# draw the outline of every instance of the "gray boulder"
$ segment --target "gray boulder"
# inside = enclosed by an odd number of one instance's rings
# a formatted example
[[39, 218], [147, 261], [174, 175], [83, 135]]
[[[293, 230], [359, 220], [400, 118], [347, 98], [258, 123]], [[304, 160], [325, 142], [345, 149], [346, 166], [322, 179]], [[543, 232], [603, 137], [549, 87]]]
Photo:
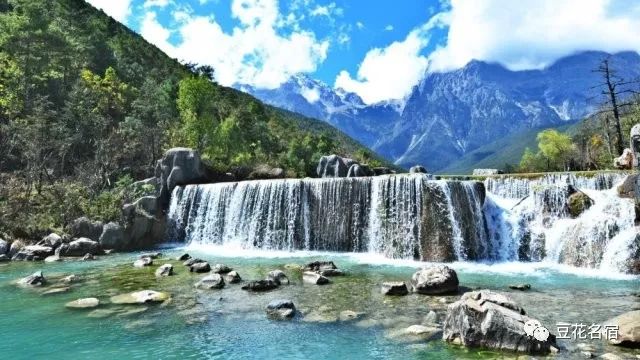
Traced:
[[279, 285], [289, 285], [290, 282], [288, 278], [284, 272], [280, 270], [273, 270], [268, 273], [267, 278], [268, 280], [272, 280], [274, 282]]
[[448, 306], [446, 317], [443, 326], [443, 337], [445, 341], [473, 348], [486, 348], [519, 352], [531, 354], [546, 354], [557, 348], [555, 342], [555, 336], [551, 333], [546, 341], [540, 341], [525, 332], [525, 322], [538, 320], [525, 316], [525, 311], [512, 300], [504, 295], [486, 290], [464, 293], [460, 300]]
[[314, 272], [318, 273], [324, 276], [333, 276], [342, 275], [342, 273], [332, 261], [315, 261], [309, 263], [304, 266], [303, 271], [307, 271]]
[[93, 254], [101, 254], [101, 247], [99, 243], [88, 238], [79, 238], [69, 243], [65, 249], [61, 250], [60, 255], [65, 256], [83, 256], [88, 253]]
[[232, 271], [224, 275], [224, 277], [226, 282], [233, 284], [241, 282], [242, 280], [239, 274], [235, 271]]
[[622, 184], [617, 187], [617, 191], [618, 195], [622, 198], [627, 198], [634, 199], [636, 195], [635, 193], [636, 187], [636, 183], [638, 182], [639, 174], [631, 174], [626, 176]]
[[187, 258], [183, 263], [184, 266], [190, 266], [196, 263], [205, 262], [207, 262], [203, 260], [198, 258]]
[[438, 265], [422, 269], [413, 274], [411, 281], [412, 291], [420, 294], [433, 295], [453, 293], [457, 293], [459, 283], [456, 272], [452, 269], [445, 265]]
[[46, 246], [36, 245], [30, 245], [23, 248], [11, 258], [14, 261], [38, 261], [43, 260], [49, 256], [54, 254], [54, 249], [50, 247]]
[[403, 296], [408, 294], [408, 289], [405, 283], [403, 282], [383, 282], [381, 292], [383, 295], [394, 296]]
[[420, 165], [416, 165], [412, 167], [411, 167], [409, 172], [412, 174], [421, 173], [427, 174], [427, 169]]
[[603, 337], [607, 339], [611, 344], [625, 347], [636, 348], [640, 348], [640, 310], [627, 312], [608, 320], [603, 325], [603, 332], [605, 332], [605, 327], [610, 327], [617, 328], [618, 336], [615, 338], [607, 338], [605, 333]]
[[347, 177], [362, 177], [373, 176], [374, 174], [372, 170], [366, 165], [361, 165], [356, 163], [350, 166], [348, 171], [347, 173]]
[[216, 264], [212, 267], [211, 271], [214, 273], [225, 274], [231, 272], [233, 269], [228, 266], [224, 264]]
[[165, 237], [166, 229], [166, 217], [163, 212], [158, 199], [153, 196], [146, 196], [137, 200], [133, 203], [124, 205], [122, 210], [124, 222], [124, 236], [127, 246], [127, 250], [138, 249], [152, 246]]
[[620, 156], [614, 159], [613, 164], [616, 169], [626, 170], [633, 169], [634, 157], [632, 149], [626, 148]]
[[293, 318], [295, 314], [296, 310], [294, 303], [290, 300], [284, 300], [273, 300], [267, 305], [266, 310], [267, 315], [270, 319], [279, 320], [287, 320]]
[[0, 262], [7, 262], [11, 260], [6, 254], [0, 254]]
[[54, 233], [51, 233], [43, 238], [39, 243], [38, 241], [38, 245], [47, 246], [55, 249], [56, 248], [61, 245], [63, 241], [62, 237]]
[[133, 266], [137, 268], [141, 268], [153, 265], [153, 261], [152, 258], [148, 257], [142, 257], [133, 262]]
[[74, 238], [87, 238], [94, 241], [98, 241], [103, 230], [103, 223], [99, 221], [92, 221], [86, 217], [80, 217], [72, 222], [69, 226], [68, 231], [70, 235]]
[[26, 246], [25, 245], [21, 240], [16, 240], [12, 242], [9, 248], [7, 255], [11, 258]]
[[129, 250], [129, 243], [125, 240], [128, 240], [125, 235], [123, 227], [113, 221], [104, 225], [103, 230], [99, 238], [99, 242], [102, 248], [106, 249], [123, 250]]
[[176, 258], [177, 261], [183, 261], [183, 262], [187, 260], [191, 259], [191, 256], [187, 253], [185, 253], [177, 257]]
[[344, 159], [339, 156], [335, 155], [330, 155], [328, 156], [322, 156], [319, 161], [316, 171], [318, 176], [323, 178], [340, 177], [346, 177], [349, 168], [346, 164]]
[[326, 277], [319, 274], [315, 272], [306, 271], [304, 272], [303, 273], [303, 282], [308, 284], [317, 285], [324, 285], [330, 283], [330, 280]]
[[10, 246], [10, 244], [6, 241], [0, 238], [0, 255], [3, 255], [8, 253]]
[[224, 278], [220, 274], [216, 273], [212, 273], [204, 277], [199, 281], [195, 285], [196, 288], [201, 289], [220, 289], [224, 287], [225, 283]]
[[157, 277], [164, 277], [173, 275], [173, 266], [170, 264], [162, 264], [157, 270], [156, 268], [155, 275]]
[[271, 179], [281, 179], [286, 177], [284, 169], [280, 168], [273, 168], [267, 165], [257, 165], [251, 172], [247, 177], [248, 180]]
[[21, 279], [18, 281], [18, 285], [28, 287], [37, 287], [42, 286], [46, 284], [46, 280], [44, 276], [43, 275], [42, 271], [38, 271], [34, 273], [33, 274]]
[[209, 263], [207, 262], [198, 262], [193, 264], [188, 268], [190, 268], [190, 272], [201, 273], [212, 271]]
[[242, 287], [241, 289], [254, 292], [262, 292], [272, 290], [278, 287], [278, 284], [271, 280], [266, 279], [268, 280], [263, 280], [253, 281], [249, 282], [243, 286]]

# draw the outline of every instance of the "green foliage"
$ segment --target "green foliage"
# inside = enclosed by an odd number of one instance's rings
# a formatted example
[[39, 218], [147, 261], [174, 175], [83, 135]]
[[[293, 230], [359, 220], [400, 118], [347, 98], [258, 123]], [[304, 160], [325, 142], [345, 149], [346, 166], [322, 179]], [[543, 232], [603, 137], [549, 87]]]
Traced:
[[541, 132], [537, 135], [538, 145], [541, 154], [546, 160], [548, 170], [568, 170], [568, 163], [574, 154], [575, 146], [569, 136], [552, 129], [548, 129]]

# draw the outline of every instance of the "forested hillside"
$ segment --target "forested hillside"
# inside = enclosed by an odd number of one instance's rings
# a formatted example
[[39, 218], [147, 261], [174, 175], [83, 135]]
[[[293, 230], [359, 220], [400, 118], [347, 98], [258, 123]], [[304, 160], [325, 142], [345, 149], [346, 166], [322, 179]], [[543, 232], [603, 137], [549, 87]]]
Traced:
[[156, 161], [167, 148], [182, 146], [197, 148], [207, 162], [220, 171], [233, 172], [261, 165], [284, 167], [288, 176], [303, 176], [312, 174], [318, 158], [323, 154], [335, 153], [377, 163], [362, 146], [328, 125], [268, 106], [243, 93], [213, 83], [215, 69], [177, 62], [116, 21], [81, 0], [0, 0], [0, 233], [8, 232], [17, 237], [31, 237], [63, 226], [82, 213], [105, 221], [117, 218], [124, 198], [133, 196], [130, 185], [134, 180], [152, 176]]

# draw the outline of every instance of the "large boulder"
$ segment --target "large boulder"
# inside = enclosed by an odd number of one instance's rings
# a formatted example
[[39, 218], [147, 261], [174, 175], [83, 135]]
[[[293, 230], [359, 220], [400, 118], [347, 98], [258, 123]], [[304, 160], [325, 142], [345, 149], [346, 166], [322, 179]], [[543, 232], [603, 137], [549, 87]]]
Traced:
[[636, 185], [639, 179], [639, 174], [633, 174], [625, 177], [624, 181], [617, 188], [618, 195], [622, 198], [627, 198], [634, 199], [636, 196], [635, 189], [636, 191]]
[[405, 282], [383, 282], [382, 285], [381, 292], [383, 295], [394, 296], [402, 296], [408, 294], [408, 289]]
[[68, 229], [69, 234], [74, 238], [86, 238], [90, 239], [94, 241], [98, 241], [103, 230], [103, 223], [99, 221], [92, 221], [86, 217], [80, 217], [72, 222], [69, 226]]
[[426, 174], [427, 172], [426, 168], [420, 165], [416, 165], [410, 168], [410, 173], [413, 174], [418, 173], [422, 173]]
[[8, 254], [6, 253], [9, 251], [10, 245], [8, 242], [0, 238], [0, 255]]
[[318, 176], [323, 178], [340, 177], [346, 177], [350, 166], [353, 164], [353, 160], [349, 159], [350, 165], [348, 166], [345, 161], [346, 159], [334, 154], [335, 155], [323, 156], [320, 159], [316, 171]]
[[173, 275], [173, 265], [168, 263], [162, 265], [156, 269], [155, 274], [156, 277], [164, 277]]
[[370, 169], [369, 166], [365, 165], [358, 164], [356, 163], [357, 164], [352, 164], [349, 168], [347, 173], [347, 177], [362, 177], [373, 176], [374, 174], [373, 170]]
[[224, 279], [221, 274], [215, 273], [211, 273], [203, 278], [195, 284], [195, 287], [199, 289], [220, 289], [224, 287], [225, 283]]
[[576, 191], [571, 194], [567, 199], [567, 208], [569, 215], [573, 218], [579, 217], [582, 213], [588, 209], [593, 205], [593, 201], [588, 195], [581, 191]]
[[339, 270], [335, 264], [331, 261], [316, 261], [306, 264], [302, 271], [314, 272], [319, 274], [323, 276], [339, 276], [345, 274], [340, 270]]
[[166, 227], [166, 217], [157, 198], [153, 196], [146, 196], [137, 200], [133, 203], [124, 205], [123, 210], [125, 242], [129, 250], [149, 247], [164, 239]]
[[189, 267], [190, 272], [201, 273], [210, 272], [211, 270], [210, 264], [207, 262], [198, 262], [193, 264]]
[[[525, 315], [525, 311], [511, 299], [504, 295], [487, 290], [464, 293], [459, 301], [449, 305], [443, 327], [443, 339], [448, 342], [459, 344], [472, 348], [486, 348], [519, 352], [531, 354], [546, 354], [556, 347], [554, 335], [550, 334], [546, 328], [542, 327], [538, 321]], [[542, 337], [543, 341], [537, 339]]]
[[69, 243], [67, 248], [66, 246], [60, 253], [61, 256], [77, 256], [77, 257], [86, 255], [87, 253], [94, 254], [98, 254], [102, 252], [101, 247], [99, 243], [88, 238], [83, 237], [75, 240]]
[[446, 294], [457, 293], [459, 282], [455, 271], [446, 265], [438, 265], [422, 269], [413, 274], [411, 281], [412, 291], [416, 293], [430, 295]]
[[121, 225], [114, 222], [111, 222], [104, 225], [102, 233], [99, 238], [99, 242], [103, 249], [128, 250], [129, 248], [128, 238], [125, 235], [124, 230]]
[[272, 280], [274, 282], [278, 285], [287, 285], [291, 284], [288, 278], [284, 272], [280, 270], [273, 270], [268, 273], [267, 278], [268, 280]]
[[54, 250], [52, 247], [37, 245], [30, 245], [23, 248], [11, 258], [15, 261], [39, 261], [43, 260], [49, 256], [54, 254]]
[[25, 247], [25, 244], [20, 240], [16, 240], [12, 242], [10, 246], [7, 254], [9, 258], [13, 258], [21, 249]]
[[57, 234], [53, 233], [51, 233], [43, 238], [39, 243], [38, 241], [38, 245], [47, 246], [55, 249], [56, 248], [62, 244], [63, 240], [61, 236]]
[[284, 169], [280, 168], [275, 168], [262, 164], [264, 165], [259, 165], [254, 168], [247, 177], [248, 180], [271, 179], [281, 179], [286, 177]]
[[632, 169], [634, 162], [634, 157], [632, 149], [626, 148], [620, 156], [614, 159], [614, 166], [615, 168], [625, 170]]
[[267, 305], [266, 310], [267, 316], [272, 319], [277, 320], [287, 320], [293, 318], [295, 314], [296, 310], [294, 303], [290, 300], [273, 300]]
[[[626, 347], [640, 348], [640, 310], [636, 310], [634, 311], [626, 312], [603, 323], [603, 334], [610, 344]], [[617, 329], [617, 336], [607, 337], [607, 329]]]

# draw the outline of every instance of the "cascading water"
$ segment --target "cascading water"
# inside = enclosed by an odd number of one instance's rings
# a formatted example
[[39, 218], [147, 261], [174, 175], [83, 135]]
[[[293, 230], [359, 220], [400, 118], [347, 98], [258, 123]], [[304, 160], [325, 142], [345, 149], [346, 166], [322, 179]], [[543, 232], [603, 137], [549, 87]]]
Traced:
[[193, 185], [174, 188], [168, 216], [170, 239], [198, 244], [220, 244], [251, 248], [286, 250], [322, 250], [378, 253], [393, 258], [418, 259], [436, 261], [487, 259], [490, 248], [482, 211], [484, 193], [482, 184], [475, 182], [435, 181], [422, 174], [358, 178], [314, 179], [298, 179]]
[[[634, 205], [632, 200], [618, 197], [615, 185], [624, 179], [624, 173], [603, 173], [593, 177], [584, 177], [571, 174], [553, 174], [534, 179], [507, 177], [488, 178], [485, 182], [432, 180], [423, 174], [410, 174], [357, 178], [299, 179], [179, 186], [173, 192], [168, 216], [170, 240], [198, 244], [209, 244], [275, 250], [312, 250], [373, 253], [392, 258], [432, 261], [540, 261], [615, 271], [629, 271], [638, 255], [640, 238], [634, 225]], [[593, 201], [593, 205], [574, 219], [568, 214], [567, 199], [569, 188], [583, 192]]]

